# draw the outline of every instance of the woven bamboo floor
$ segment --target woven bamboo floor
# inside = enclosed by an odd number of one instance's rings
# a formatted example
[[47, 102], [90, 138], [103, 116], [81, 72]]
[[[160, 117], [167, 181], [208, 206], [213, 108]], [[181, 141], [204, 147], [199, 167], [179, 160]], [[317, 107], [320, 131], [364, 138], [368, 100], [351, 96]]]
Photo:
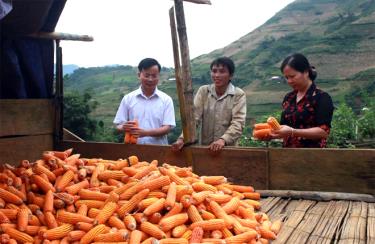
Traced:
[[302, 244], [307, 243], [326, 244], [334, 243], [347, 244], [362, 243], [375, 244], [375, 203], [370, 203], [354, 201], [329, 201], [323, 202], [319, 201], [283, 199], [279, 197], [269, 197], [261, 200], [262, 211], [267, 213], [271, 220], [283, 219], [283, 224], [277, 239], [271, 243], [285, 243]]

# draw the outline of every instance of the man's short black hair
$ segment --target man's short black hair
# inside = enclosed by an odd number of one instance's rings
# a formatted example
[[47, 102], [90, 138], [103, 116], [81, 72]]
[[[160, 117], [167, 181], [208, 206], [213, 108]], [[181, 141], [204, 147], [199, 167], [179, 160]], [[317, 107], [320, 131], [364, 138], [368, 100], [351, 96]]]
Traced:
[[142, 60], [141, 60], [138, 66], [138, 68], [139, 72], [140, 72], [145, 69], [147, 69], [155, 65], [157, 65], [160, 73], [161, 69], [161, 66], [157, 60], [152, 58], [146, 58]]
[[227, 68], [231, 76], [234, 74], [235, 69], [235, 65], [233, 61], [228, 57], [221, 57], [216, 59], [211, 63], [210, 68], [211, 71], [214, 65], [216, 66], [221, 65]]

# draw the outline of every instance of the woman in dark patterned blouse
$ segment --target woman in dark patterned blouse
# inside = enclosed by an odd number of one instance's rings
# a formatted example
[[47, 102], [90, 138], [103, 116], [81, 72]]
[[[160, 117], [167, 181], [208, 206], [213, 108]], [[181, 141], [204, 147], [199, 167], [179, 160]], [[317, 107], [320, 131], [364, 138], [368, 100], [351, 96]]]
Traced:
[[314, 82], [317, 74], [314, 68], [310, 66], [309, 62], [305, 56], [301, 54], [294, 54], [289, 56], [282, 62], [281, 71], [284, 75], [286, 80], [293, 90], [286, 95], [282, 104], [283, 110], [280, 121], [281, 129], [272, 133], [271, 138], [283, 138], [283, 147], [295, 147], [318, 148], [322, 148], [326, 146], [327, 138], [330, 132], [331, 123], [333, 111], [333, 105], [332, 100], [329, 94], [317, 88]]

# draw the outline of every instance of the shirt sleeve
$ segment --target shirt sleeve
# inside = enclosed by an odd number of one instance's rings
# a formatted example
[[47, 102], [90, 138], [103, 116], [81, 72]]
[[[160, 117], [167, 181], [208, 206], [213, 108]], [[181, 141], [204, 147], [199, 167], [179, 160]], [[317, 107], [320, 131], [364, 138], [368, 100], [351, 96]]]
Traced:
[[177, 126], [176, 125], [175, 118], [175, 114], [174, 110], [173, 101], [171, 97], [167, 97], [164, 110], [163, 122], [162, 125], [169, 125], [173, 127]]
[[329, 127], [330, 129], [331, 125], [331, 122], [333, 114], [333, 111], [334, 109], [332, 100], [329, 94], [324, 92], [324, 93], [321, 94], [317, 104], [316, 113], [316, 122], [318, 126], [322, 126], [324, 125]]
[[115, 124], [119, 124], [124, 123], [129, 120], [128, 115], [128, 106], [126, 100], [127, 102], [126, 96], [124, 96], [120, 104], [113, 122]]
[[242, 134], [245, 123], [246, 117], [246, 96], [242, 89], [240, 93], [235, 95], [235, 98], [232, 111], [232, 121], [231, 119], [230, 125], [221, 138], [224, 139], [225, 143], [228, 145], [234, 145], [235, 143]]

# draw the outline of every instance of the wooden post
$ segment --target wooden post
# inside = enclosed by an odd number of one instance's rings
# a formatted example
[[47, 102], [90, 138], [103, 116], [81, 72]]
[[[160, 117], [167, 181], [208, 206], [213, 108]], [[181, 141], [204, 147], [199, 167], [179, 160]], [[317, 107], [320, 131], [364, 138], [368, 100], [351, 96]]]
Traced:
[[56, 72], [55, 99], [54, 97], [56, 111], [55, 109], [55, 118], [54, 139], [54, 146], [56, 147], [57, 144], [61, 141], [62, 141], [63, 135], [63, 74], [62, 53], [62, 49], [60, 46], [60, 40], [56, 39]]
[[[184, 15], [183, 2], [182, 0], [174, 0], [175, 4], [175, 8], [178, 34], [179, 38], [180, 46], [182, 69], [180, 69], [181, 77], [181, 86], [182, 90], [177, 91], [184, 94], [179, 95], [179, 98], [183, 98], [183, 100], [180, 100], [180, 108], [182, 107], [184, 111], [180, 110], [181, 116], [182, 125], [185, 143], [194, 143], [196, 140], [196, 125], [194, 115], [193, 94], [193, 90], [191, 74], [190, 61], [188, 42], [187, 37], [185, 21]], [[179, 74], [176, 71], [176, 81]], [[176, 53], [175, 55], [175, 64], [176, 62]]]
[[[177, 90], [179, 100], [181, 120], [183, 125], [186, 125], [187, 121], [185, 105], [184, 100], [185, 102], [185, 97], [183, 91], [183, 81], [181, 75], [181, 69], [180, 60], [179, 47], [176, 26], [174, 8], [172, 7], [169, 12], [171, 30], [172, 42], [174, 56], [175, 72]], [[194, 165], [193, 164], [193, 157], [192, 153], [190, 149], [186, 149], [184, 150], [186, 161], [186, 163], [190, 166]], [[189, 132], [184, 131], [184, 135]], [[186, 126], [184, 127], [182, 128], [186, 128]]]

